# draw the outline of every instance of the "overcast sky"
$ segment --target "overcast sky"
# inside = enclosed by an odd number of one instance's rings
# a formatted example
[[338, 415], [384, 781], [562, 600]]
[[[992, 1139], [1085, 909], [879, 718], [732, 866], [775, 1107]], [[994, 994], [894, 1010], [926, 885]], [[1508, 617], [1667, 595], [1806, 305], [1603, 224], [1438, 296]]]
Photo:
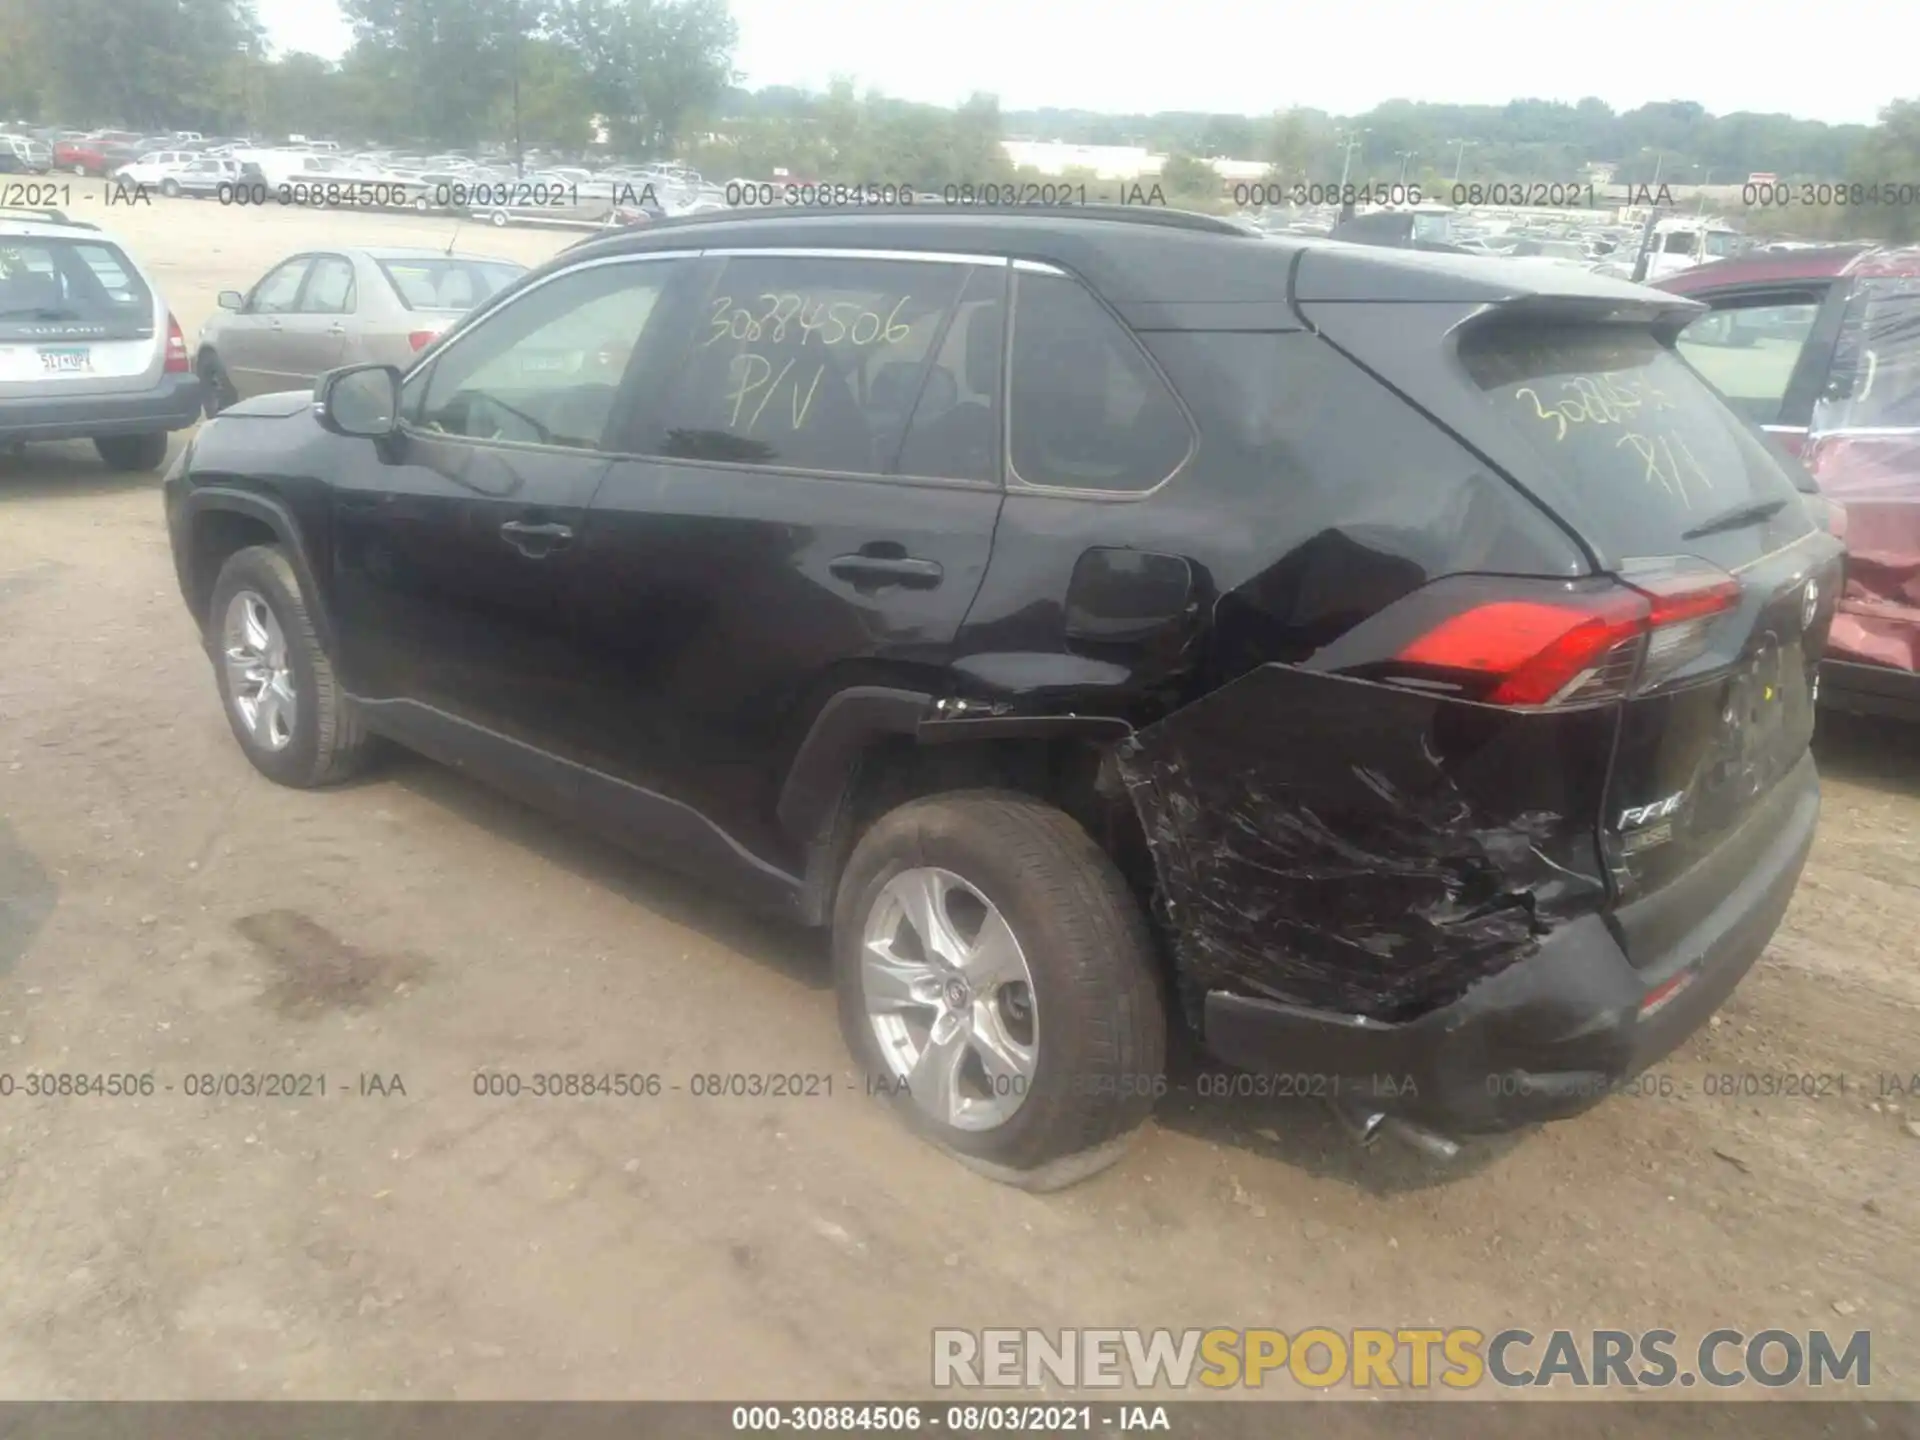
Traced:
[[[736, 61], [746, 84], [822, 88], [835, 73], [903, 98], [952, 105], [974, 89], [996, 93], [1007, 110], [1053, 106], [1128, 113], [1174, 110], [1259, 114], [1296, 104], [1351, 115], [1389, 98], [1495, 104], [1522, 96], [1571, 101], [1594, 94], [1621, 111], [1653, 100], [1694, 99], [1711, 112], [1776, 111], [1836, 123], [1871, 123], [1889, 100], [1920, 96], [1912, 0], [1622, 0], [1554, 7], [1537, 0], [1354, 0], [1302, 9], [1241, 0], [730, 0], [741, 31]], [[351, 40], [332, 0], [256, 0], [273, 44], [337, 58]]]

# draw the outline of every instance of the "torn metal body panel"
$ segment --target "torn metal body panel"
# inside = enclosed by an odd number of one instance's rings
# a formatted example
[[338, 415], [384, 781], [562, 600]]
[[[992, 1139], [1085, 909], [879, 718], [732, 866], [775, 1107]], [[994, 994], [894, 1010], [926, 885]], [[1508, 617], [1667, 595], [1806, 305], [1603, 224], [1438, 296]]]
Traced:
[[1609, 891], [1593, 836], [1617, 717], [1603, 709], [1525, 714], [1280, 664], [1261, 667], [1142, 731], [1122, 746], [1117, 759], [1157, 864], [1182, 969], [1192, 984], [1374, 1019], [1402, 1021], [1455, 999], [1476, 981], [1527, 957], [1554, 927], [1602, 905]]

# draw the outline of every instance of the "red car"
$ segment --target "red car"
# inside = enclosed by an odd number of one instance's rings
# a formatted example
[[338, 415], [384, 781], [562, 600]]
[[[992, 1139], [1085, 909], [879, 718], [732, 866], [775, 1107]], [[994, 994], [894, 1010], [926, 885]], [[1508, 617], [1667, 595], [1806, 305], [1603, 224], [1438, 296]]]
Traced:
[[1920, 718], [1920, 247], [1880, 248], [1855, 244], [1753, 254], [1689, 270], [1660, 281], [1659, 288], [1708, 303], [1713, 312], [1694, 321], [1679, 339], [1679, 351], [1740, 411], [1800, 458], [1848, 546], [1847, 578], [1821, 670], [1820, 699], [1837, 709]]
[[53, 149], [53, 165], [56, 170], [89, 176], [104, 176], [136, 157], [128, 145], [110, 138], [86, 137], [59, 142]]

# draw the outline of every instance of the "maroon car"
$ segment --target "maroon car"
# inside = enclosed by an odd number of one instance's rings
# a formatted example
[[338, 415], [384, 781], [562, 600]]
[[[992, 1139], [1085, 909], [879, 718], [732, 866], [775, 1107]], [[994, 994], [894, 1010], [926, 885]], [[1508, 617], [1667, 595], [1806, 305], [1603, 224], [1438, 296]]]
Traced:
[[76, 138], [59, 142], [54, 148], [53, 165], [56, 170], [91, 176], [105, 176], [137, 156], [129, 144], [113, 137], [94, 137]]
[[1837, 709], [1920, 718], [1920, 247], [1882, 248], [1855, 244], [1755, 254], [1692, 269], [1662, 281], [1660, 287], [1712, 306], [1680, 336], [1679, 351], [1741, 412], [1801, 459], [1826, 504], [1831, 526], [1848, 544], [1847, 579], [1821, 671], [1821, 699]]

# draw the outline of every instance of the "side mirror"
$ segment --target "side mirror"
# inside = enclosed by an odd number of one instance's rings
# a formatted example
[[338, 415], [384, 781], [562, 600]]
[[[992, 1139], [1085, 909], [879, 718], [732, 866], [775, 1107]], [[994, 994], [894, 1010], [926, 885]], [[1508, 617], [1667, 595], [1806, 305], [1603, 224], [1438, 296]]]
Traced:
[[394, 433], [398, 427], [401, 375], [396, 367], [370, 364], [345, 367], [321, 374], [314, 387], [314, 414], [323, 426], [336, 434], [366, 438], [380, 438]]
[[233, 290], [220, 291], [217, 297], [217, 302], [220, 308], [237, 312], [243, 311], [245, 307], [245, 296], [240, 292]]

